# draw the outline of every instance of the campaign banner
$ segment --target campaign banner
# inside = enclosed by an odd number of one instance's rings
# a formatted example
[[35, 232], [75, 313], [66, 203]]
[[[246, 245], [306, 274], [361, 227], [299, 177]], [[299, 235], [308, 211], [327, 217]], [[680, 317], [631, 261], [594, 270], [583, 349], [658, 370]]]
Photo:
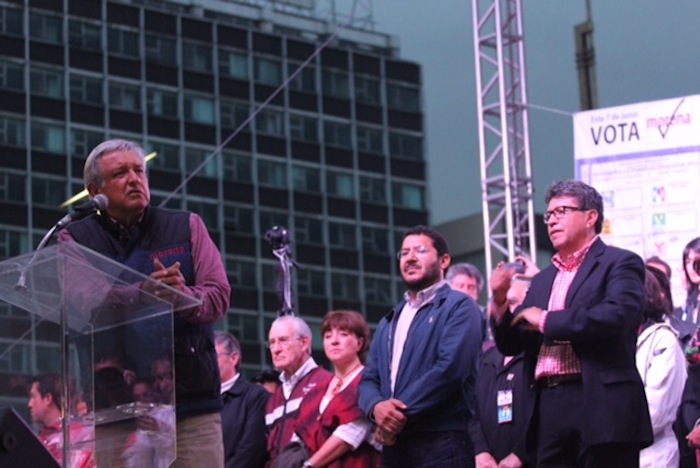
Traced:
[[593, 186], [602, 194], [604, 201], [604, 223], [601, 237], [607, 243], [634, 251], [645, 259], [657, 255], [674, 269], [671, 280], [675, 306], [683, 306], [686, 296], [681, 252], [687, 243], [700, 235], [700, 117], [700, 94], [670, 99], [581, 112], [574, 115], [575, 177]]

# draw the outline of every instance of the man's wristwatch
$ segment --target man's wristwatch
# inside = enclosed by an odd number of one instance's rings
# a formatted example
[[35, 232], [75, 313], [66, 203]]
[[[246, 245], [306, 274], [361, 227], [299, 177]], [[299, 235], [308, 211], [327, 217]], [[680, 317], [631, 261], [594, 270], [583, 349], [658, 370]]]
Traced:
[[303, 462], [302, 467], [303, 468], [314, 468], [309, 460], [307, 460]]

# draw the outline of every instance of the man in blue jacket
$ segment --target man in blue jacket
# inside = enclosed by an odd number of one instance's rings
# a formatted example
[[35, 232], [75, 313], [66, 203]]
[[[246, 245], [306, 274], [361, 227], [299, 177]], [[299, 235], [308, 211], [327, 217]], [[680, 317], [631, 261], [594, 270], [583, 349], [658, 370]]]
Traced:
[[407, 288], [403, 301], [381, 320], [375, 333], [360, 387], [359, 403], [364, 413], [377, 424], [376, 441], [384, 445], [382, 466], [408, 466], [417, 468], [431, 466], [469, 467], [474, 465], [474, 452], [466, 429], [472, 410], [477, 356], [481, 347], [481, 313], [473, 299], [450, 288], [442, 276], [451, 262], [447, 244], [440, 233], [424, 226], [416, 226], [406, 232], [398, 255], [402, 277]]

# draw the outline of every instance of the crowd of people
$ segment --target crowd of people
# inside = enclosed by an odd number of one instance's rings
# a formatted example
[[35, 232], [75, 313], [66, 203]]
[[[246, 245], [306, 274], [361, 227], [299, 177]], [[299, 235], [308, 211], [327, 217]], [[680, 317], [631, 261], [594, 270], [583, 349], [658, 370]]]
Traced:
[[[158, 455], [154, 435], [170, 432], [177, 443], [169, 448], [176, 467], [502, 467], [700, 467], [700, 335], [697, 331], [700, 320], [700, 238], [691, 241], [683, 252], [683, 279], [688, 293], [684, 304], [674, 307], [669, 285], [672, 269], [658, 257], [643, 260], [631, 251], [605, 244], [600, 237], [604, 216], [602, 196], [591, 186], [575, 180], [556, 181], [547, 191], [544, 219], [556, 255], [542, 272], [529, 258], [517, 257], [515, 263], [500, 263], [491, 274], [486, 306], [477, 303], [486, 282], [477, 268], [469, 264], [452, 265], [448, 244], [440, 232], [421, 225], [405, 231], [397, 257], [406, 292], [401, 301], [380, 320], [372, 337], [365, 318], [355, 310], [332, 310], [325, 315], [318, 331], [330, 369], [318, 365], [312, 355], [314, 331], [301, 317], [282, 315], [270, 325], [267, 344], [275, 371], [264, 371], [248, 381], [239, 372], [244, 354], [234, 335], [213, 329], [229, 308], [230, 288], [220, 255], [198, 215], [185, 211], [151, 207], [143, 148], [125, 140], [109, 140], [97, 146], [85, 161], [85, 185], [90, 195], [105, 194], [110, 201], [104, 211], [68, 225], [60, 234], [59, 242], [78, 242], [151, 278], [147, 293], [177, 302], [172, 290], [201, 299], [201, 305], [177, 310], [174, 317], [174, 356], [154, 359], [149, 376], [129, 375], [124, 365], [96, 369], [95, 383], [120, 381], [118, 399], [173, 406], [173, 418], [150, 414], [137, 419], [134, 435], [128, 436], [121, 452], [109, 456], [107, 466], [166, 466], [172, 460]], [[60, 395], [44, 389], [51, 384], [39, 379], [31, 387], [29, 407], [43, 434], [57, 434]], [[92, 453], [80, 453], [81, 466], [95, 466]], [[42, 436], [59, 458], [57, 438]]]

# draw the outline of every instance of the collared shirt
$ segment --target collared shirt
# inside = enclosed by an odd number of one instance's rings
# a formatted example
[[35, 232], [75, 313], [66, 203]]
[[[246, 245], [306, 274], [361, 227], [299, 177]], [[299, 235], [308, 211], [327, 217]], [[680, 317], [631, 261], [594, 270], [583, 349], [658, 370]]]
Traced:
[[313, 358], [309, 357], [306, 361], [292, 376], [288, 378], [284, 372], [281, 372], [279, 377], [282, 384], [282, 388], [285, 399], [289, 399], [292, 392], [297, 382], [309, 372], [315, 368], [318, 367]]
[[445, 284], [445, 281], [441, 281], [417, 293], [414, 301], [412, 301], [408, 291], [403, 294], [406, 302], [399, 315], [393, 340], [392, 358], [391, 365], [391, 388], [393, 393], [398, 371], [398, 370], [410, 326], [418, 310], [434, 298], [437, 290]]
[[[592, 245], [599, 236], [595, 237], [578, 251], [565, 258], [559, 252], [553, 256], [552, 262], [558, 270], [551, 290], [548, 308], [542, 315], [539, 325], [540, 332], [544, 333], [546, 320], [551, 311], [561, 311], [565, 309], [566, 296], [577, 273]], [[535, 379], [549, 376], [558, 375], [581, 374], [580, 362], [573, 349], [570, 342], [564, 341], [551, 345], [541, 344], [535, 371]]]
[[221, 387], [221, 394], [222, 394], [231, 389], [238, 379], [241, 373], [237, 373], [234, 377], [229, 380], [225, 382], [222, 382]]

